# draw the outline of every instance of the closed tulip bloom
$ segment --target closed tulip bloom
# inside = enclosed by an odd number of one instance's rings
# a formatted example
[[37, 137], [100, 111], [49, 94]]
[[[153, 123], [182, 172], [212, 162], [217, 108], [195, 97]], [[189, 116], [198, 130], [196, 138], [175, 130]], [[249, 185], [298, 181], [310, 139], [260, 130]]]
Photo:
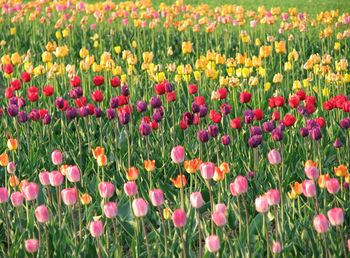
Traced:
[[16, 164], [13, 162], [9, 162], [7, 165], [7, 172], [11, 174], [14, 174], [16, 170]]
[[38, 195], [38, 191], [39, 189], [37, 184], [32, 182], [31, 182], [27, 184], [23, 187], [23, 192], [24, 196], [27, 201], [31, 201], [36, 199]]
[[2, 187], [0, 187], [0, 203], [4, 203], [8, 202], [9, 197], [9, 193], [7, 189], [8, 188]]
[[220, 227], [225, 225], [226, 223], [226, 218], [225, 214], [220, 211], [217, 211], [212, 214], [211, 218], [215, 224], [216, 226]]
[[306, 180], [302, 182], [302, 189], [304, 196], [309, 197], [307, 198], [314, 197], [316, 194], [316, 186], [314, 182], [315, 181], [310, 180]]
[[177, 228], [181, 228], [186, 225], [187, 218], [186, 217], [186, 212], [184, 210], [178, 209], [176, 210], [175, 210], [172, 216], [172, 219], [175, 227]]
[[233, 196], [237, 196], [246, 193], [248, 189], [248, 180], [243, 176], [237, 176], [234, 181], [234, 182], [230, 184], [230, 189], [231, 193]]
[[51, 155], [52, 161], [52, 162], [54, 165], [58, 165], [62, 164], [63, 160], [63, 155], [61, 151], [59, 150], [54, 150]]
[[328, 192], [332, 194], [336, 194], [339, 190], [340, 189], [340, 185], [338, 179], [334, 178], [332, 178], [327, 181], [326, 185]]
[[44, 186], [46, 186], [50, 185], [50, 173], [46, 171], [39, 173], [39, 179], [40, 183]]
[[329, 229], [329, 222], [324, 214], [320, 214], [316, 216], [315, 215], [313, 222], [314, 227], [317, 232], [320, 233], [326, 233]]
[[[11, 202], [14, 207], [21, 207], [23, 204], [24, 197], [22, 193], [20, 192], [13, 192], [11, 195], [10, 200], [11, 198]], [[1, 200], [0, 198], [0, 203], [1, 201]], [[1, 195], [0, 197], [1, 198]]]
[[80, 169], [76, 166], [69, 166], [67, 169], [67, 175], [66, 173], [67, 179], [71, 182], [79, 182], [80, 180]]
[[49, 175], [49, 180], [51, 185], [56, 187], [61, 185], [62, 184], [64, 180], [64, 176], [58, 171], [52, 171]]
[[91, 222], [89, 227], [90, 233], [93, 237], [100, 237], [103, 233], [103, 223], [99, 220], [95, 221], [93, 221]]
[[280, 201], [280, 194], [279, 190], [275, 189], [270, 189], [266, 194], [267, 199], [270, 206], [274, 205], [278, 205]]
[[25, 248], [28, 253], [34, 253], [38, 251], [39, 247], [39, 241], [36, 239], [27, 239], [29, 240], [25, 240]]
[[190, 202], [192, 206], [192, 207], [197, 209], [201, 208], [204, 203], [204, 202], [201, 192], [193, 192], [190, 196]]
[[104, 204], [103, 209], [104, 215], [108, 218], [113, 218], [117, 216], [118, 212], [118, 208], [116, 203], [114, 202], [108, 202]]
[[216, 252], [220, 249], [220, 241], [219, 237], [215, 235], [211, 235], [205, 239], [205, 246], [207, 250], [211, 253]]
[[177, 146], [173, 148], [171, 152], [171, 158], [173, 162], [178, 164], [183, 162], [185, 158], [185, 150], [183, 146]]
[[344, 220], [344, 210], [341, 208], [334, 208], [330, 210], [327, 213], [328, 218], [331, 224], [331, 225], [336, 226], [343, 224]]
[[63, 201], [67, 206], [74, 205], [76, 203], [78, 195], [77, 190], [74, 188], [66, 188], [61, 191], [61, 196]]
[[312, 166], [306, 166], [304, 170], [305, 173], [308, 178], [311, 179], [316, 180], [319, 176], [318, 169], [316, 167]]
[[41, 223], [46, 223], [49, 219], [49, 212], [48, 208], [44, 205], [42, 205], [38, 206], [35, 210], [35, 216], [38, 222]]
[[280, 242], [278, 241], [274, 241], [272, 245], [272, 251], [274, 254], [278, 254], [282, 251], [282, 247]]
[[216, 204], [214, 207], [214, 211], [217, 212], [221, 212], [226, 215], [227, 210], [227, 206], [223, 203], [218, 203], [220, 204]]
[[154, 190], [150, 190], [149, 194], [150, 200], [153, 206], [161, 206], [164, 202], [164, 198], [163, 191], [160, 189], [152, 189]]
[[213, 178], [215, 171], [215, 164], [211, 162], [205, 162], [200, 165], [200, 169], [201, 175], [205, 180], [209, 180]]
[[109, 198], [113, 196], [115, 188], [113, 184], [109, 182], [100, 182], [98, 186], [99, 193], [102, 198]]
[[273, 165], [277, 165], [281, 163], [281, 156], [279, 152], [276, 150], [275, 149], [271, 150], [268, 154], [268, 159], [270, 164]]
[[148, 206], [147, 202], [143, 199], [142, 198], [138, 198], [133, 200], [132, 205], [133, 212], [136, 218], [137, 217], [143, 217], [147, 215], [148, 210]]
[[258, 196], [255, 200], [255, 206], [256, 210], [260, 213], [266, 213], [268, 210], [269, 206], [267, 198], [264, 196]]
[[124, 184], [124, 191], [127, 196], [133, 196], [137, 194], [138, 193], [138, 189], [135, 181], [129, 181]]

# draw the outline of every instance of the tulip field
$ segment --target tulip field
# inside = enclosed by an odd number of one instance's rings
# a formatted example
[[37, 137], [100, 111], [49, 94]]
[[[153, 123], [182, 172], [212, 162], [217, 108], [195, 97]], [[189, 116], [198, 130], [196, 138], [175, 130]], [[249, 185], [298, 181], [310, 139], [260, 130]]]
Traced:
[[126, 2], [38, 1], [0, 1], [0, 257], [228, 257], [350, 257], [350, 94], [350, 3], [326, 0], [318, 5], [315, 0], [296, 5], [276, 1], [265, 6], [251, 1], [189, 1], [130, 1]]

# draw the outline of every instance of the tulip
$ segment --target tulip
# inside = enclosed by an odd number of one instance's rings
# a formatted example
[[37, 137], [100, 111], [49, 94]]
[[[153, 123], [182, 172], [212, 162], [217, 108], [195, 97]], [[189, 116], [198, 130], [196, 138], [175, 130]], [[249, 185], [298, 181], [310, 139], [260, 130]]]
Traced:
[[205, 180], [209, 180], [213, 178], [215, 170], [215, 164], [211, 162], [205, 162], [201, 164], [199, 168], [200, 168], [201, 175]]
[[260, 213], [266, 213], [268, 210], [269, 206], [268, 202], [267, 197], [263, 196], [258, 196], [255, 200], [255, 206], [256, 210]]
[[99, 220], [95, 221], [93, 221], [91, 222], [89, 227], [90, 233], [94, 238], [99, 237], [103, 234], [103, 223]]
[[309, 198], [312, 197], [316, 196], [316, 186], [314, 182], [315, 181], [309, 180], [305, 180], [304, 182], [303, 180], [302, 187], [302, 191], [305, 196]]
[[326, 233], [329, 229], [329, 222], [324, 214], [320, 214], [316, 216], [315, 216], [313, 220], [313, 224], [316, 231], [321, 234]]
[[78, 167], [76, 166], [69, 166], [67, 170], [67, 175], [66, 173], [67, 178], [70, 182], [74, 182], [75, 183], [80, 181], [80, 171]]
[[319, 176], [318, 169], [316, 167], [312, 166], [306, 166], [304, 170], [305, 173], [308, 178], [311, 179], [316, 180]]
[[185, 226], [186, 224], [186, 212], [184, 210], [178, 209], [176, 210], [175, 210], [172, 216], [172, 219], [175, 227], [177, 228], [181, 228]]
[[[11, 202], [14, 207], [21, 207], [23, 204], [24, 197], [22, 193], [20, 192], [13, 192], [11, 195], [10, 200], [11, 198]], [[0, 197], [1, 199], [1, 194], [0, 193]], [[0, 201], [1, 203], [1, 200]]]
[[205, 244], [206, 248], [210, 253], [217, 252], [220, 248], [220, 240], [218, 236], [214, 235], [211, 235], [205, 239]]
[[25, 248], [28, 253], [34, 253], [38, 251], [39, 247], [39, 241], [36, 239], [27, 239], [29, 240], [25, 240]]
[[177, 146], [173, 148], [171, 152], [171, 158], [173, 162], [178, 164], [183, 162], [185, 158], [185, 150], [183, 146]]
[[27, 201], [31, 201], [36, 199], [38, 195], [38, 191], [39, 189], [37, 184], [32, 182], [31, 182], [27, 184], [23, 187], [23, 192], [24, 196]]
[[227, 210], [227, 206], [223, 203], [218, 203], [220, 204], [216, 204], [214, 208], [214, 212], [220, 212], [226, 215]]
[[137, 194], [138, 193], [138, 189], [135, 181], [129, 181], [124, 184], [124, 191], [126, 195], [130, 197], [131, 196], [133, 196]]
[[49, 176], [50, 178], [50, 173], [46, 171], [39, 173], [39, 179], [40, 183], [44, 186], [46, 186], [50, 185], [50, 181]]
[[216, 226], [220, 227], [225, 225], [226, 223], [226, 218], [225, 214], [219, 211], [215, 212], [214, 212], [211, 217]]
[[280, 201], [280, 194], [279, 190], [275, 189], [270, 189], [267, 193], [266, 195], [268, 203], [270, 206], [274, 205], [278, 205]]
[[329, 220], [331, 225], [335, 226], [339, 226], [339, 225], [343, 224], [344, 220], [344, 210], [341, 208], [333, 208], [327, 212], [327, 216]]
[[241, 176], [237, 176], [233, 183], [230, 184], [230, 190], [232, 195], [235, 196], [237, 196], [246, 193], [248, 189], [248, 182], [246, 178], [246, 177]]
[[164, 199], [163, 192], [161, 189], [152, 189], [154, 190], [150, 190], [149, 195], [151, 202], [153, 206], [160, 206], [164, 203]]
[[103, 207], [103, 211], [106, 217], [109, 218], [113, 218], [117, 216], [118, 212], [118, 208], [116, 203], [114, 202], [109, 202], [105, 203]]
[[274, 254], [278, 254], [282, 251], [282, 247], [280, 242], [278, 241], [274, 241], [272, 245], [272, 251]]
[[9, 162], [7, 165], [7, 172], [11, 174], [14, 174], [16, 170], [16, 164], [13, 162]]
[[61, 151], [59, 150], [54, 150], [51, 155], [52, 161], [52, 162], [54, 165], [58, 165], [62, 164], [63, 159], [63, 155]]
[[98, 188], [100, 196], [103, 198], [109, 198], [113, 196], [115, 188], [113, 184], [109, 182], [102, 182], [98, 184]]
[[63, 201], [67, 206], [74, 205], [76, 202], [78, 197], [78, 193], [76, 188], [66, 188], [61, 191], [61, 196]]
[[148, 211], [148, 206], [147, 202], [143, 199], [142, 198], [138, 198], [133, 200], [132, 205], [133, 212], [136, 218], [137, 217], [143, 217], [147, 215]]
[[49, 175], [49, 180], [51, 185], [56, 187], [61, 185], [63, 183], [64, 177], [60, 172], [56, 171], [52, 171]]
[[0, 203], [4, 203], [8, 202], [9, 197], [9, 193], [7, 189], [8, 188], [2, 187], [0, 187]]
[[42, 205], [38, 206], [35, 210], [35, 216], [38, 222], [41, 223], [46, 223], [49, 219], [49, 212], [48, 208], [44, 205]]
[[334, 178], [332, 178], [327, 181], [326, 185], [328, 192], [332, 194], [336, 194], [339, 190], [340, 189], [340, 185], [338, 179]]
[[270, 164], [273, 165], [277, 165], [281, 163], [281, 156], [279, 152], [276, 150], [275, 149], [271, 150], [268, 154], [268, 159]]
[[201, 192], [193, 192], [190, 196], [190, 202], [192, 206], [192, 207], [197, 209], [201, 208], [204, 203], [204, 200], [203, 200]]

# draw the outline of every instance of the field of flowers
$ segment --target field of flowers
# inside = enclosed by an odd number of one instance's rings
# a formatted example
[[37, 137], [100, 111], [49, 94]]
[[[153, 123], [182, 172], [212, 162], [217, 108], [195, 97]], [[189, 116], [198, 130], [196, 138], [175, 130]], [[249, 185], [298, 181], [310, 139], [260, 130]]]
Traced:
[[293, 8], [255, 6], [248, 8], [237, 5], [188, 5], [179, 0], [171, 4], [153, 4], [149, 1], [85, 3], [76, 1], [50, 2], [45, 0], [20, 2], [0, 1], [0, 237], [0, 257], [306, 257], [348, 257], [350, 250], [350, 174], [348, 170], [350, 159], [350, 97], [348, 100], [350, 43], [350, 11], [345, 9], [316, 11]]

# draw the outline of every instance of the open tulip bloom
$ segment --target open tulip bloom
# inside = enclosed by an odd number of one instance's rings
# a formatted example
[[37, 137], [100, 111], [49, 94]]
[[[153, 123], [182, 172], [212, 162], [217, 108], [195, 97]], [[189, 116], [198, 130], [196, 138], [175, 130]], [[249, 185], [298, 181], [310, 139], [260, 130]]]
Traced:
[[163, 1], [75, 1], [9, 0], [0, 2], [0, 150], [0, 257], [270, 257], [349, 257], [350, 241], [350, 169], [350, 63], [350, 1], [317, 0], [282, 2], [258, 6], [250, 1]]

